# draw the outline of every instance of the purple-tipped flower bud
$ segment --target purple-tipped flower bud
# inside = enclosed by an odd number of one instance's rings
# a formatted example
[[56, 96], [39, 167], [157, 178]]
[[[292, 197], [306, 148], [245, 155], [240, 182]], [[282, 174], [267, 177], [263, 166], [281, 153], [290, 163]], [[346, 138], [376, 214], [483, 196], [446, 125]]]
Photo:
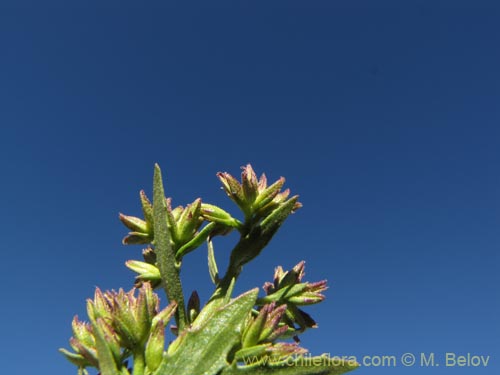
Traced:
[[252, 206], [259, 193], [258, 188], [258, 182], [257, 177], [253, 169], [249, 163], [248, 165], [242, 168], [243, 170], [241, 175], [242, 187], [243, 192], [245, 199], [245, 203], [250, 207]]
[[89, 347], [95, 347], [95, 340], [93, 336], [90, 324], [86, 322], [79, 321], [77, 316], [75, 316], [72, 322], [72, 329], [74, 338], [79, 341], [83, 344]]
[[281, 319], [286, 311], [286, 305], [278, 306], [277, 308], [274, 302], [263, 306], [255, 318], [251, 318], [242, 336], [242, 347], [245, 348], [254, 346], [266, 342], [273, 341], [288, 330], [288, 328], [285, 324], [280, 326]]
[[306, 305], [318, 303], [324, 300], [325, 296], [320, 293], [324, 291], [328, 288], [326, 279], [318, 282], [312, 283], [306, 283], [307, 287], [303, 292], [298, 295], [292, 296], [288, 299], [289, 302], [299, 306], [302, 305]]
[[221, 182], [226, 193], [238, 206], [243, 207], [245, 206], [245, 199], [242, 186], [233, 176], [226, 172], [218, 172], [217, 176]]
[[69, 361], [78, 366], [83, 368], [89, 366], [98, 367], [98, 361], [95, 341], [90, 324], [79, 321], [77, 316], [75, 316], [72, 322], [73, 337], [70, 340], [70, 345], [75, 352], [74, 354], [64, 349], [60, 349], [60, 351]]

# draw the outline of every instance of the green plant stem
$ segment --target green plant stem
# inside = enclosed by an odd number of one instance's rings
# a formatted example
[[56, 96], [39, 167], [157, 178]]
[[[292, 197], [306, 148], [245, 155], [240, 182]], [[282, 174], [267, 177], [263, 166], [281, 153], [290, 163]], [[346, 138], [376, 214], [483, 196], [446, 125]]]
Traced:
[[160, 167], [156, 163], [154, 173], [153, 196], [154, 230], [154, 242], [158, 265], [163, 284], [168, 298], [170, 302], [176, 301], [177, 307], [175, 314], [175, 319], [180, 333], [187, 323], [186, 320], [184, 297], [178, 269], [176, 266], [176, 257], [173, 249], [167, 224], [167, 209]]
[[145, 371], [145, 357], [142, 348], [136, 351], [138, 352], [134, 352], [133, 359], [133, 371], [132, 375], [144, 375]]

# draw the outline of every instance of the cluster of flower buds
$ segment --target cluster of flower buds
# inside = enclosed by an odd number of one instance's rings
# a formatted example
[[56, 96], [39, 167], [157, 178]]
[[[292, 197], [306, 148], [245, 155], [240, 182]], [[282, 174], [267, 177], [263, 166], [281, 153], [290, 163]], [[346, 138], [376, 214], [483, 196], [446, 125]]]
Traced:
[[227, 195], [236, 203], [243, 212], [245, 216], [244, 224], [239, 229], [242, 237], [231, 253], [228, 275], [229, 279], [240, 272], [243, 265], [254, 259], [269, 242], [289, 215], [293, 213], [302, 206], [298, 200], [298, 196], [289, 197], [289, 190], [281, 191], [285, 181], [283, 177], [267, 187], [267, 179], [264, 174], [258, 179], [252, 167], [249, 163], [243, 170], [241, 176], [241, 183], [227, 172], [221, 172], [217, 174]]
[[[172, 209], [171, 198], [166, 198], [167, 214], [167, 223], [173, 247], [178, 252], [180, 257], [194, 248], [198, 247], [205, 240], [209, 233], [208, 229], [207, 231], [197, 232], [204, 220], [201, 209], [202, 207], [201, 199], [197, 199], [186, 207], [178, 206]], [[141, 244], [154, 244], [154, 226], [153, 205], [142, 190], [140, 196], [144, 216], [144, 220], [136, 217], [120, 214], [119, 218], [126, 227], [131, 230], [122, 242], [126, 245]]]
[[[235, 178], [227, 172], [219, 172], [217, 175], [221, 182], [226, 193], [239, 207], [245, 215], [245, 219], [266, 217], [271, 212], [286, 202], [290, 193], [289, 188], [282, 192], [280, 192], [286, 180], [282, 177], [268, 187], [265, 173], [258, 179], [251, 165], [249, 164], [242, 168], [241, 179], [241, 183]], [[291, 212], [301, 207], [301, 205], [297, 200], [297, 196], [290, 198], [293, 202]]]
[[241, 342], [241, 349], [236, 352], [235, 356], [235, 360], [239, 362], [246, 362], [250, 358], [253, 362], [262, 360], [266, 357], [278, 358], [293, 355], [305, 354], [307, 351], [294, 343], [275, 342], [277, 339], [286, 337], [288, 332], [292, 329], [287, 324], [283, 323], [287, 307], [286, 305], [278, 305], [274, 302], [265, 305], [250, 318], [243, 332]]
[[104, 366], [111, 366], [117, 369], [120, 374], [126, 373], [126, 360], [129, 356], [138, 354], [145, 359], [147, 367], [153, 372], [159, 365], [163, 356], [165, 337], [165, 328], [176, 309], [176, 303], [172, 303], [163, 310], [159, 311], [159, 299], [148, 283], [144, 283], [135, 297], [135, 288], [128, 292], [122, 290], [102, 292], [99, 288], [96, 289], [94, 299], [87, 301], [87, 311], [90, 323], [80, 322], [76, 316], [72, 322], [73, 336], [70, 340], [70, 344], [75, 353], [62, 349], [60, 350], [69, 360], [80, 368], [93, 367], [100, 369]]
[[245, 348], [255, 346], [255, 345], [267, 342], [271, 342], [283, 335], [290, 328], [284, 324], [279, 325], [286, 310], [286, 305], [283, 305], [276, 307], [276, 303], [272, 302], [263, 306], [255, 317], [251, 317], [249, 322], [242, 336], [242, 347]]
[[311, 316], [297, 307], [300, 306], [315, 304], [324, 300], [325, 296], [321, 293], [327, 289], [327, 284], [326, 280], [311, 283], [302, 281], [305, 274], [305, 262], [303, 261], [294, 266], [291, 271], [284, 271], [282, 267], [278, 266], [275, 270], [274, 278], [273, 282], [266, 282], [263, 287], [267, 295], [259, 300], [259, 304], [264, 304], [274, 302], [279, 305], [286, 305], [286, 313], [283, 321], [293, 328], [296, 322], [301, 330], [318, 326]]

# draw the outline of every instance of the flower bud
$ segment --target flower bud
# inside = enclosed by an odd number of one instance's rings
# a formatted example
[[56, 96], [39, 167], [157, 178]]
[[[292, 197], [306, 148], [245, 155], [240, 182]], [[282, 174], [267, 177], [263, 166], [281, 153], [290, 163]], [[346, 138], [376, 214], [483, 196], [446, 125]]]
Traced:
[[133, 232], [148, 233], [148, 227], [146, 222], [136, 217], [130, 216], [125, 215], [120, 213], [119, 218], [125, 226]]
[[143, 189], [140, 192], [140, 198], [143, 212], [144, 218], [147, 224], [148, 230], [151, 233], [153, 233], [154, 227], [153, 206], [147, 197]]
[[242, 347], [245, 348], [255, 346], [255, 345], [274, 340], [289, 330], [286, 325], [280, 325], [281, 320], [286, 310], [286, 305], [278, 306], [277, 308], [274, 302], [263, 306], [255, 318], [251, 318], [242, 336]]
[[124, 263], [128, 268], [137, 273], [136, 280], [141, 286], [143, 282], [150, 282], [154, 288], [161, 283], [161, 277], [159, 269], [155, 266], [151, 264], [139, 261], [131, 260]]
[[194, 322], [200, 311], [200, 301], [198, 293], [195, 291], [193, 291], [188, 301], [187, 308], [189, 319], [190, 322]]
[[248, 362], [250, 359], [253, 365], [260, 363], [260, 361], [255, 361], [262, 358], [266, 356], [267, 350], [271, 345], [269, 342], [265, 344], [261, 344], [246, 348], [242, 348], [235, 353], [234, 360], [237, 362]]
[[169, 305], [162, 310], [157, 313], [152, 320], [152, 326], [155, 326], [161, 319], [165, 324], [166, 325], [170, 320], [175, 312], [177, 307], [177, 303], [173, 300]]
[[95, 347], [95, 340], [92, 333], [91, 327], [89, 323], [79, 321], [77, 316], [75, 316], [72, 322], [73, 337], [80, 342], [88, 347]]
[[238, 220], [232, 217], [229, 213], [222, 209], [214, 205], [203, 203], [201, 206], [201, 214], [206, 220], [234, 228], [239, 228], [243, 225]]
[[162, 319], [156, 321], [156, 324], [152, 328], [149, 338], [146, 345], [145, 354], [145, 358], [146, 364], [149, 370], [153, 372], [159, 367], [162, 362], [165, 342], [165, 325]]
[[[285, 182], [285, 178], [281, 176], [279, 180], [278, 180], [270, 186], [266, 188], [261, 190], [255, 202], [254, 207], [255, 210], [261, 210], [266, 209], [266, 206], [269, 205], [278, 194], [283, 186]], [[275, 206], [280, 202], [276, 202], [273, 206]]]
[[153, 241], [153, 237], [149, 234], [145, 233], [134, 232], [130, 232], [127, 236], [123, 238], [122, 243], [125, 245], [134, 245], [149, 244]]
[[59, 352], [63, 354], [68, 361], [80, 368], [84, 368], [90, 366], [95, 366], [88, 362], [86, 358], [84, 358], [81, 354], [73, 353], [63, 348], [59, 348]]
[[247, 166], [242, 168], [243, 170], [242, 175], [241, 173], [242, 187], [243, 193], [245, 198], [245, 202], [247, 206], [252, 207], [253, 204], [259, 193], [258, 188], [258, 181], [255, 173], [253, 169], [249, 163]]
[[[96, 325], [93, 326], [94, 329], [99, 330], [102, 334], [107, 346], [111, 352], [113, 356], [114, 360], [116, 364], [120, 364], [121, 360], [121, 355], [120, 340], [117, 333], [113, 329], [109, 323], [104, 319], [100, 317], [96, 319]], [[98, 359], [99, 357], [99, 350], [98, 352]]]
[[[267, 295], [258, 300], [258, 304], [262, 305], [267, 303], [274, 302], [278, 304], [282, 304], [286, 306], [286, 314], [282, 319], [288, 326], [293, 327], [296, 323], [302, 330], [309, 328], [316, 327], [316, 322], [306, 313], [298, 308], [298, 306], [308, 305], [318, 303], [324, 300], [325, 296], [321, 293], [327, 289], [327, 285], [326, 280], [315, 282], [301, 282], [305, 274], [305, 262], [301, 261], [291, 270], [285, 272], [281, 266], [276, 267], [273, 282], [266, 282], [263, 287]], [[283, 332], [284, 335], [289, 335], [290, 332]]]
[[188, 205], [182, 212], [177, 222], [178, 230], [179, 231], [178, 240], [181, 245], [187, 242], [192, 239], [195, 233], [200, 226], [202, 222], [200, 219], [201, 199], [197, 198], [192, 204]]

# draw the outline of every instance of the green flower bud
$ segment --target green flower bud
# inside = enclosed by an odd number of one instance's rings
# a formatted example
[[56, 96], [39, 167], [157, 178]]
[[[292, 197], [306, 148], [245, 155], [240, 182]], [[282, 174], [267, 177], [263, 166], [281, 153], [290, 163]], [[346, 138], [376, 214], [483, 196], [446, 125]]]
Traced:
[[[108, 347], [112, 354], [116, 364], [121, 364], [121, 351], [120, 340], [117, 333], [113, 329], [111, 325], [104, 319], [99, 316], [96, 320], [96, 325], [93, 325], [93, 328], [101, 332], [106, 342], [107, 347]], [[98, 350], [97, 354], [98, 358], [100, 354]]]
[[156, 323], [153, 327], [146, 345], [145, 354], [145, 358], [146, 364], [149, 370], [153, 372], [159, 367], [162, 362], [165, 342], [165, 325], [162, 319], [156, 321]]
[[177, 303], [173, 300], [169, 305], [162, 310], [157, 313], [152, 320], [152, 326], [154, 326], [159, 323], [160, 320], [164, 322], [165, 326], [170, 320], [174, 314], [177, 307]]
[[242, 339], [242, 347], [245, 348], [251, 347], [256, 345], [259, 343], [259, 339], [264, 328], [267, 318], [269, 311], [269, 305], [265, 305], [259, 312], [256, 318], [252, 318], [247, 326], [247, 327], [243, 334]]
[[104, 317], [110, 319], [112, 315], [111, 306], [110, 302], [106, 299], [104, 295], [99, 288], [96, 288], [94, 296], [94, 300], [87, 299], [87, 312], [89, 317], [92, 321], [100, 317]]
[[214, 222], [226, 226], [234, 228], [241, 228], [242, 224], [241, 222], [234, 218], [226, 211], [214, 205], [203, 203], [201, 206], [201, 214], [203, 218], [211, 222]]
[[123, 214], [119, 213], [119, 218], [125, 226], [133, 232], [148, 233], [148, 226], [146, 222], [136, 217], [131, 216], [127, 216]]
[[144, 218], [147, 224], [148, 232], [152, 234], [153, 234], [154, 227], [153, 206], [147, 197], [143, 189], [140, 192], [140, 198], [143, 211]]
[[95, 340], [92, 333], [91, 327], [89, 323], [79, 321], [77, 316], [75, 316], [72, 322], [73, 337], [84, 345], [88, 347], [95, 347]]
[[130, 232], [127, 236], [123, 238], [122, 243], [125, 245], [136, 245], [149, 244], [152, 242], [153, 238], [150, 234], [144, 233], [134, 232]]
[[259, 194], [255, 201], [254, 206], [254, 210], [260, 210], [264, 211], [270, 203], [274, 203], [272, 209], [279, 203], [277, 202], [272, 202], [279, 193], [285, 182], [285, 178], [281, 176], [279, 180], [278, 180], [270, 186], [264, 189], [260, 188], [259, 190]]
[[151, 264], [139, 261], [134, 260], [130, 260], [124, 263], [130, 269], [138, 274], [136, 277], [136, 285], [142, 286], [144, 282], [150, 282], [153, 287], [160, 285], [161, 281], [161, 277], [159, 269], [155, 266]]
[[59, 351], [61, 353], [66, 357], [66, 359], [75, 365], [80, 368], [84, 368], [89, 366], [93, 366], [93, 365], [89, 363], [87, 359], [82, 356], [81, 354], [73, 353], [63, 348], [60, 348]]
[[179, 243], [183, 244], [187, 242], [192, 239], [195, 233], [200, 226], [202, 222], [200, 219], [201, 203], [201, 199], [197, 198], [192, 204], [188, 205], [182, 212], [177, 222], [179, 233]]
[[272, 345], [269, 343], [261, 344], [246, 348], [242, 348], [235, 353], [234, 360], [237, 362], [245, 362], [249, 359], [251, 360], [253, 365], [260, 363], [260, 361], [256, 361], [256, 359], [262, 358], [266, 356], [268, 348]]
[[198, 293], [195, 291], [193, 291], [188, 301], [187, 308], [189, 319], [190, 322], [194, 322], [200, 311], [200, 301]]

